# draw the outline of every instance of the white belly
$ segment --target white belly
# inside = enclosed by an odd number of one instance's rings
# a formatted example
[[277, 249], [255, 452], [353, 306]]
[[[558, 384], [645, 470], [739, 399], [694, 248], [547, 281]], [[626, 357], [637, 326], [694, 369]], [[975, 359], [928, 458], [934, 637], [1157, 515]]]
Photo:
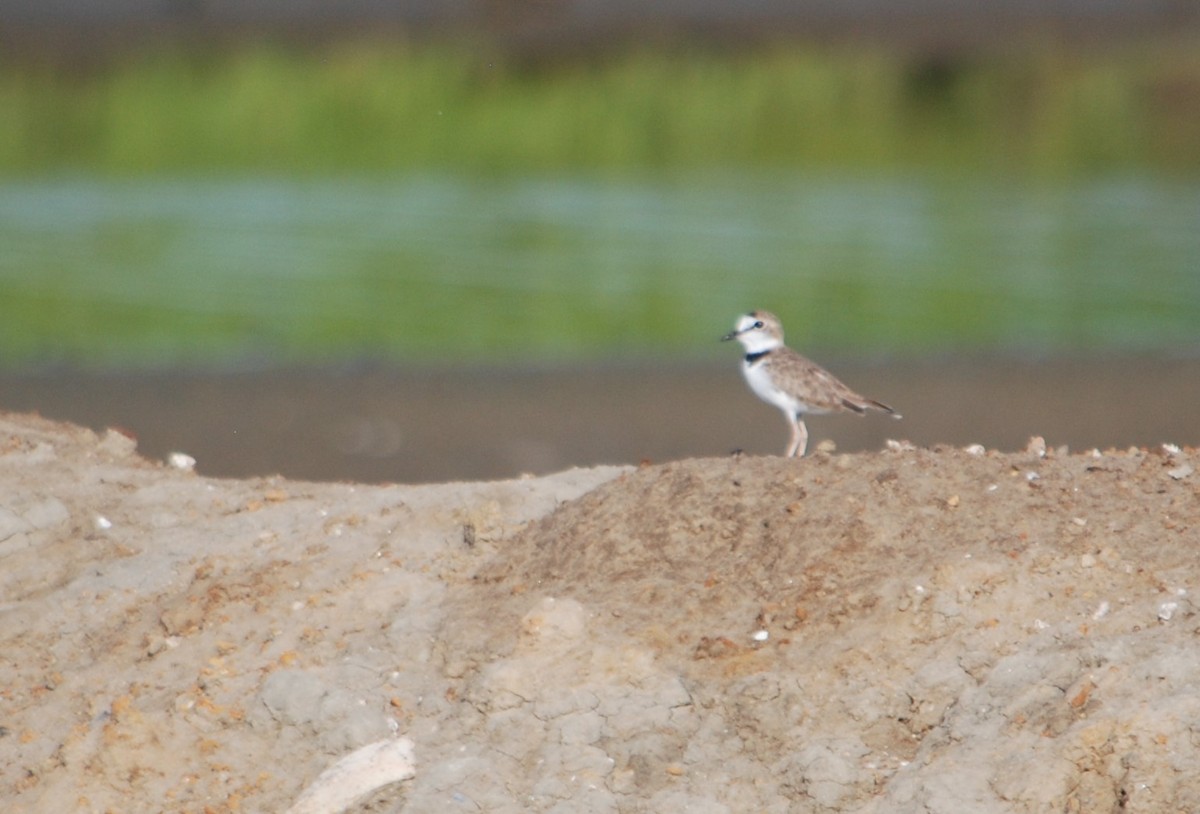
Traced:
[[752, 364], [743, 362], [743, 374], [751, 390], [762, 400], [779, 408], [790, 416], [813, 412], [825, 412], [820, 410], [815, 410], [808, 404], [776, 386], [769, 374], [769, 366], [761, 362]]

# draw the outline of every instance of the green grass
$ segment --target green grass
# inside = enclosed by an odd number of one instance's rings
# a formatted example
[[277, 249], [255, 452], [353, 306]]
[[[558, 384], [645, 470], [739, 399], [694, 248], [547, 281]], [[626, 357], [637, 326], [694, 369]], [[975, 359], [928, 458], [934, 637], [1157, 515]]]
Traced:
[[630, 171], [733, 167], [923, 168], [1072, 175], [1125, 168], [1196, 172], [1200, 165], [1200, 47], [1189, 43], [1065, 53], [1047, 47], [940, 65], [877, 47], [842, 48], [782, 47], [739, 54], [685, 50], [632, 52], [532, 69], [483, 50], [359, 42], [306, 50], [259, 43], [215, 52], [176, 51], [135, 54], [81, 76], [53, 67], [0, 62], [0, 175], [9, 177], [71, 170], [119, 175], [206, 172], [326, 173], [442, 169], [467, 172]]

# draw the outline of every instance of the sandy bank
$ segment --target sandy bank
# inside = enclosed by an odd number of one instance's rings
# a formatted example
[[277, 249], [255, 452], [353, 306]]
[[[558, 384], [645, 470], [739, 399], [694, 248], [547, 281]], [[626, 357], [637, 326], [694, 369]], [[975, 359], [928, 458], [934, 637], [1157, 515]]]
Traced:
[[1200, 652], [1195, 597], [1200, 581], [1200, 457], [1194, 449], [1071, 454], [1061, 450], [974, 454], [950, 448], [816, 456], [800, 461], [748, 456], [687, 460], [662, 466], [597, 468], [521, 480], [417, 486], [363, 486], [268, 479], [216, 480], [141, 459], [128, 438], [21, 415], [3, 415], [0, 429], [0, 807], [10, 811], [285, 811], [327, 766], [359, 746], [400, 736], [412, 741], [415, 775], [377, 791], [358, 811], [1022, 812], [1200, 810]]

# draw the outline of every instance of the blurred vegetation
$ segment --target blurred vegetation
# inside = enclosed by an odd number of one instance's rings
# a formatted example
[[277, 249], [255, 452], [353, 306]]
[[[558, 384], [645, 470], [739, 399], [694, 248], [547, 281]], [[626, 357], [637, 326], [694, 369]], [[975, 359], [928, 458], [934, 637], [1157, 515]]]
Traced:
[[0, 175], [11, 177], [69, 170], [120, 175], [222, 171], [314, 174], [448, 168], [468, 172], [517, 172], [772, 167], [920, 168], [1075, 175], [1124, 168], [1194, 172], [1200, 169], [1200, 45], [1193, 42], [1065, 51], [1049, 47], [975, 56], [919, 56], [878, 46], [780, 47], [738, 53], [694, 50], [638, 51], [546, 64], [523, 63], [486, 50], [363, 41], [308, 49], [260, 43], [213, 51], [175, 50], [129, 55], [88, 71], [0, 61]]
[[[769, 47], [757, 50], [645, 49], [530, 61], [491, 49], [362, 41], [314, 47], [256, 43], [129, 53], [89, 67], [0, 56], [0, 180], [0, 203], [29, 216], [0, 223], [0, 366], [55, 360], [95, 364], [211, 362], [261, 353], [284, 360], [382, 355], [388, 358], [491, 358], [528, 353], [546, 358], [635, 352], [639, 348], [711, 353], [732, 307], [784, 307], [796, 340], [822, 347], [1155, 347], [1196, 342], [1195, 185], [1173, 180], [1200, 172], [1200, 42], [934, 54], [875, 45]], [[591, 173], [668, 174], [712, 169], [712, 183], [692, 179], [664, 196], [675, 211], [674, 227], [648, 238], [627, 224], [660, 204], [654, 185], [618, 203], [580, 177]], [[552, 224], [487, 184], [475, 176], [539, 176], [566, 175], [583, 205], [560, 207]], [[397, 240], [397, 191], [373, 191], [371, 178], [409, 171], [428, 172], [427, 202], [446, 227]], [[1047, 184], [989, 186], [988, 174], [1050, 178]], [[940, 187], [925, 171], [968, 176], [974, 185]], [[819, 234], [832, 200], [845, 229]], [[364, 187], [334, 188], [326, 177], [356, 175]], [[817, 197], [798, 196], [791, 181], [798, 170]], [[223, 177], [214, 190], [190, 183], [199, 174]], [[286, 176], [279, 191], [259, 188], [263, 176]], [[785, 239], [805, 223], [811, 232], [797, 243]], [[312, 198], [328, 205], [275, 209]], [[860, 189], [851, 180], [860, 175], [880, 182]], [[119, 197], [111, 212], [95, 202]]]

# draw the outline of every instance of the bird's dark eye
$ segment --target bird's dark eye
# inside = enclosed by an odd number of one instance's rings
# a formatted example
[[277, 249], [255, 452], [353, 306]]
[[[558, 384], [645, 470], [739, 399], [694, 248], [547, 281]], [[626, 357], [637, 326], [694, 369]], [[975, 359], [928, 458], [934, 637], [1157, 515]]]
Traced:
[[753, 328], [758, 329], [760, 329], [764, 327], [764, 323], [761, 321], [757, 321], [753, 324]]

